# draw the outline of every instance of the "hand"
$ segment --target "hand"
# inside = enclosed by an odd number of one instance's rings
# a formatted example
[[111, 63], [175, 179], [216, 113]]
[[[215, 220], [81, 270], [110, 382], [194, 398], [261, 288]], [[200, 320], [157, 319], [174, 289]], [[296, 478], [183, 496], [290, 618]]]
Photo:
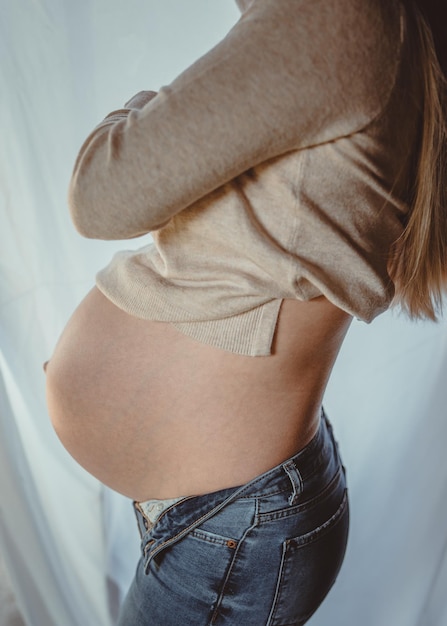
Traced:
[[131, 99], [124, 104], [125, 108], [136, 109], [141, 109], [158, 94], [154, 91], [141, 91], [134, 95]]

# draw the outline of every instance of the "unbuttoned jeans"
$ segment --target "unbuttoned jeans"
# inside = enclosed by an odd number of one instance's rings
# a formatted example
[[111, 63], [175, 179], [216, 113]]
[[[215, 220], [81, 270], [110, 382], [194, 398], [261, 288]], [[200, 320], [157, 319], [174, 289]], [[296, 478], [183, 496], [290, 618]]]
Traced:
[[137, 571], [121, 612], [119, 626], [299, 626], [305, 623], [322, 602], [335, 580], [344, 558], [348, 534], [349, 514], [345, 474], [330, 424], [323, 412], [318, 432], [307, 446], [294, 456], [242, 486], [199, 496], [188, 497], [167, 505], [158, 517], [150, 519], [144, 513], [145, 503], [134, 503], [142, 539], [142, 556], [138, 564]]

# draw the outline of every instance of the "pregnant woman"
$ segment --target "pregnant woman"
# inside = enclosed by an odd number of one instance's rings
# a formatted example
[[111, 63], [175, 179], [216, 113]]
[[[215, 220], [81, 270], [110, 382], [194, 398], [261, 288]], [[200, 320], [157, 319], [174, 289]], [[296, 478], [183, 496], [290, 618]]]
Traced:
[[322, 401], [328, 378], [353, 316], [369, 323], [394, 301], [415, 317], [433, 317], [445, 282], [446, 220], [442, 180], [445, 125], [441, 100], [445, 87], [429, 23], [414, 0], [238, 0], [242, 16], [221, 42], [159, 92], [142, 91], [98, 125], [81, 147], [70, 186], [70, 209], [76, 228], [86, 237], [118, 240], [152, 234], [152, 241], [140, 249], [121, 252], [98, 274], [96, 284], [69, 320], [46, 370], [49, 413], [61, 441], [78, 462], [105, 484], [133, 499], [142, 540], [142, 555], [120, 618], [120, 626], [288, 626], [304, 624], [323, 600], [337, 576], [346, 548], [349, 513], [344, 469]]

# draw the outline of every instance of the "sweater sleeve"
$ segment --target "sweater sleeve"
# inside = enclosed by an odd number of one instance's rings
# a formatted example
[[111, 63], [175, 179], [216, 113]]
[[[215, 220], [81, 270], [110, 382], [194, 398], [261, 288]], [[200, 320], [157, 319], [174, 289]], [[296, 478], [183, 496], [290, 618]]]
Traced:
[[317, 145], [358, 131], [378, 115], [385, 105], [395, 79], [400, 47], [398, 2], [384, 0], [254, 0], [222, 41], [166, 86], [160, 89], [158, 95], [140, 109], [122, 109], [109, 115], [86, 139], [77, 158], [69, 189], [69, 202], [72, 218], [79, 232], [87, 237], [102, 239], [124, 239], [138, 236], [161, 227], [174, 215], [251, 167], [284, 153]]

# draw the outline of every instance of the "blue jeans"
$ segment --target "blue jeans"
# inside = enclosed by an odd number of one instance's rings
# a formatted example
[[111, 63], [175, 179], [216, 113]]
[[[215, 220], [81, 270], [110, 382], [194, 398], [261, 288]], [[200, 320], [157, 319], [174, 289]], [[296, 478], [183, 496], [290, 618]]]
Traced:
[[349, 515], [345, 473], [332, 432], [332, 427], [323, 413], [318, 432], [307, 446], [294, 456], [242, 486], [203, 495], [184, 498], [167, 506], [158, 517], [147, 518], [142, 505], [135, 504], [142, 541], [142, 554], [135, 577], [123, 606], [118, 626], [298, 626], [304, 624], [320, 605], [334, 582], [343, 561], [348, 535]]

